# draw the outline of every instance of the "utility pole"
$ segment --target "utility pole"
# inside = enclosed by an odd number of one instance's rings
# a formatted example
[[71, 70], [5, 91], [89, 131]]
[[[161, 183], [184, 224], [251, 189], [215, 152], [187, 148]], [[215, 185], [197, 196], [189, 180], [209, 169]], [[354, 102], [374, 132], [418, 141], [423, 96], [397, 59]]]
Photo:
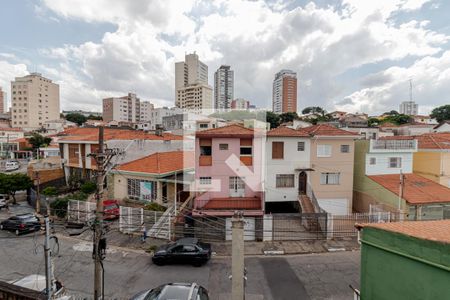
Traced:
[[403, 220], [402, 203], [404, 187], [404, 175], [402, 172], [402, 170], [400, 170], [400, 176], [399, 191], [398, 208], [399, 214], [399, 218], [401, 222]]
[[[37, 171], [35, 171], [35, 175], [36, 189], [36, 213], [39, 214], [40, 214], [40, 179], [39, 172]], [[49, 211], [47, 211], [47, 216], [49, 213]]]
[[232, 289], [232, 300], [244, 300], [245, 296], [244, 287], [245, 276], [244, 257], [244, 226], [243, 213], [236, 211], [231, 221], [232, 223]]
[[51, 255], [51, 251], [49, 245], [50, 236], [49, 227], [49, 219], [47, 214], [45, 217], [45, 241], [44, 246], [45, 262], [45, 266], [46, 288], [46, 295], [48, 300], [52, 299], [53, 292], [52, 277]]

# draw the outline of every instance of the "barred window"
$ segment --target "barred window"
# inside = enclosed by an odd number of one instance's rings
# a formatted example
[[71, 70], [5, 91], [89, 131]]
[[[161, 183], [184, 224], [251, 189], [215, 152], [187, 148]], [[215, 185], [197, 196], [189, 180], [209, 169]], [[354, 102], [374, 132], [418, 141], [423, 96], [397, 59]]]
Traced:
[[350, 145], [342, 145], [340, 146], [341, 152], [342, 153], [349, 153], [350, 151]]
[[228, 144], [219, 144], [219, 150], [228, 150]]
[[276, 177], [276, 187], [279, 188], [287, 188], [294, 187], [294, 174], [277, 174]]
[[200, 177], [200, 184], [202, 185], [206, 185], [211, 184], [211, 179], [213, 178], [209, 177]]
[[389, 168], [401, 168], [401, 157], [390, 157], [389, 160]]
[[127, 190], [128, 198], [135, 200], [141, 200], [152, 201], [156, 199], [157, 195], [156, 186], [156, 182], [152, 181], [136, 179], [127, 179]]
[[298, 142], [297, 145], [297, 150], [300, 151], [305, 151], [305, 142]]
[[320, 184], [327, 185], [338, 185], [340, 182], [340, 173], [321, 173]]
[[370, 160], [370, 165], [375, 165], [376, 163], [376, 158], [375, 157], [371, 157]]

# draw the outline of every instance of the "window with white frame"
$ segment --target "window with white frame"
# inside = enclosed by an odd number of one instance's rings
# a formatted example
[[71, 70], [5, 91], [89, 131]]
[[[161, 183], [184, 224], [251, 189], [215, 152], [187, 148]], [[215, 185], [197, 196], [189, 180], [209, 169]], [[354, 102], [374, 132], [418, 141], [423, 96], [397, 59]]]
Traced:
[[228, 144], [219, 144], [219, 150], [228, 150]]
[[302, 142], [298, 142], [297, 145], [297, 151], [305, 151], [305, 142], [301, 141]]
[[350, 145], [341, 145], [340, 147], [341, 153], [349, 153], [350, 151]]
[[321, 173], [320, 184], [325, 185], [338, 185], [340, 182], [340, 173], [332, 173], [326, 172], [328, 173]]
[[370, 157], [369, 162], [370, 165], [375, 165], [376, 163], [376, 158], [374, 157]]
[[157, 196], [156, 183], [155, 181], [151, 181], [138, 179], [133, 179], [127, 178], [127, 193], [129, 199], [138, 200], [144, 200], [151, 201], [155, 200]]
[[401, 168], [401, 157], [390, 157], [389, 160], [389, 168]]
[[276, 187], [279, 188], [289, 188], [294, 187], [294, 183], [295, 179], [294, 174], [277, 174], [276, 177]]
[[211, 183], [212, 178], [210, 177], [200, 177], [199, 181], [201, 185], [210, 185]]
[[317, 157], [331, 157], [331, 149], [332, 149], [331, 145], [317, 145]]

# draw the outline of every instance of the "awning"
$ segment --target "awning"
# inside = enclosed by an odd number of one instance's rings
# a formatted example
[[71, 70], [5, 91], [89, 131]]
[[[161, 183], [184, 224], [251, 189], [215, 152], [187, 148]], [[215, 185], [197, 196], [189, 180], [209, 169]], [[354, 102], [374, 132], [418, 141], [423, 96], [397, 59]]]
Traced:
[[310, 168], [298, 168], [294, 170], [297, 171], [301, 171], [299, 172], [304, 171], [316, 171], [314, 169]]

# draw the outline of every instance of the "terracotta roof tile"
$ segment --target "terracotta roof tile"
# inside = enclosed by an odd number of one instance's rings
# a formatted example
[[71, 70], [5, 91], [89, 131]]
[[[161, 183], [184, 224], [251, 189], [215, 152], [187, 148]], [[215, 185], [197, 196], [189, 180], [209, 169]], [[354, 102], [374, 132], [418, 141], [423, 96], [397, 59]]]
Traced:
[[211, 209], [212, 210], [234, 210], [238, 209], [249, 210], [257, 210], [261, 209], [261, 198], [248, 198], [242, 197], [244, 198], [214, 198], [209, 200], [202, 208], [207, 210]]
[[418, 141], [418, 148], [421, 149], [450, 149], [450, 133], [446, 132], [442, 133], [434, 133], [426, 134], [415, 136], [415, 137]]
[[272, 137], [310, 137], [310, 135], [306, 132], [300, 129], [296, 130], [288, 127], [280, 126], [282, 127], [275, 128], [267, 132], [267, 136]]
[[199, 137], [230, 137], [237, 136], [235, 137], [242, 136], [253, 136], [255, 132], [254, 130], [237, 124], [233, 124], [225, 126], [206, 130], [196, 132], [196, 136]]
[[355, 137], [359, 136], [359, 134], [354, 132], [352, 132], [337, 128], [333, 126], [326, 124], [317, 124], [319, 125], [315, 125], [308, 127], [307, 127], [301, 129], [313, 136], [355, 136]]
[[24, 130], [21, 128], [16, 128], [4, 127], [0, 127], [0, 131], [10, 131], [17, 132], [21, 132]]
[[364, 228], [368, 227], [371, 228], [376, 228], [382, 230], [399, 233], [421, 239], [445, 243], [450, 245], [450, 220], [435, 220], [431, 221], [408, 221], [402, 222], [362, 224], [356, 226]]
[[[403, 198], [408, 203], [413, 205], [418, 204], [445, 203], [450, 202], [450, 188], [448, 188], [435, 182], [415, 174], [405, 174], [404, 179]], [[372, 175], [368, 177], [393, 193], [399, 195], [399, 184], [400, 179], [398, 174], [391, 174], [387, 175]]]
[[138, 172], [142, 173], [159, 174], [163, 174], [171, 172], [180, 171], [185, 169], [194, 168], [194, 153], [185, 151], [172, 151], [170, 152], [160, 152], [132, 161], [123, 164], [116, 168], [117, 170], [121, 171]]

